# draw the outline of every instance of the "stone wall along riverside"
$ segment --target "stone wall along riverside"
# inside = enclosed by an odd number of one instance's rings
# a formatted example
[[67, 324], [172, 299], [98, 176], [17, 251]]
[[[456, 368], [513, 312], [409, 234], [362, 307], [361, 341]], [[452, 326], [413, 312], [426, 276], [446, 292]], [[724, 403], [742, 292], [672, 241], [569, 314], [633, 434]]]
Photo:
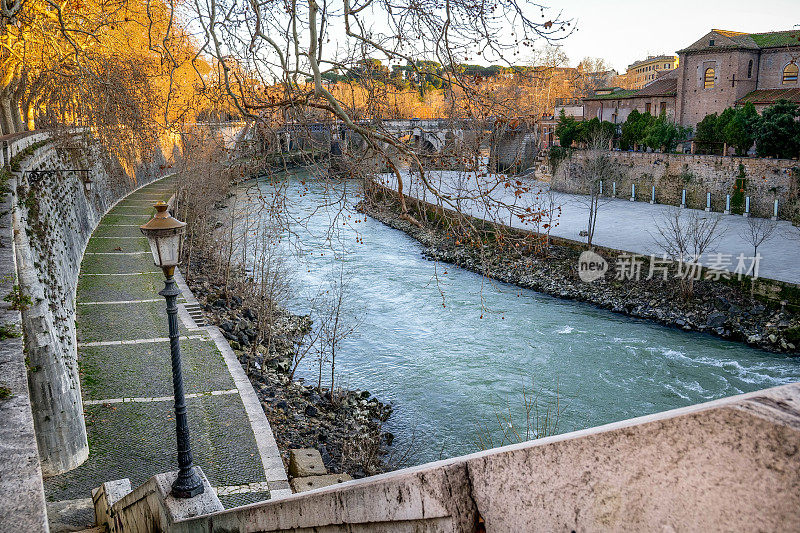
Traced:
[[154, 530], [169, 532], [319, 531], [448, 532], [477, 531], [514, 532], [529, 528], [545, 531], [744, 531], [756, 524], [763, 530], [796, 530], [800, 495], [800, 470], [796, 467], [800, 451], [800, 384], [792, 384], [647, 416], [429, 464], [234, 509], [201, 513], [214, 507], [201, 500], [197, 506], [178, 508], [167, 498], [159, 475], [125, 496], [115, 495], [109, 510], [108, 498], [95, 498], [97, 517], [114, 517], [104, 522], [111, 532]]
[[[652, 185], [656, 188], [656, 203], [680, 206], [683, 188], [687, 190], [687, 207], [701, 209], [706, 207], [706, 194], [710, 192], [712, 212], [724, 212], [727, 194], [732, 196], [732, 211], [737, 214], [742, 212], [746, 196], [750, 196], [750, 209], [753, 216], [772, 217], [775, 198], [779, 201], [779, 219], [800, 220], [800, 161], [794, 160], [679, 154], [648, 153], [615, 151], [610, 153], [620, 165], [621, 174], [616, 180], [616, 190], [618, 198], [631, 198], [631, 185], [636, 184], [636, 201], [651, 201]], [[579, 176], [581, 165], [590, 152], [575, 149], [571, 155], [560, 163], [552, 180], [553, 190], [580, 194], [587, 192]], [[610, 196], [612, 192], [612, 182], [603, 185], [603, 193]], [[744, 179], [745, 191], [737, 193], [734, 189]]]
[[11, 210], [13, 197], [7, 183], [3, 183], [0, 193], [0, 266], [0, 359], [0, 472], [0, 532], [27, 531], [35, 532], [47, 530], [47, 518], [45, 510], [45, 498], [28, 389], [27, 369], [23, 347], [21, 314], [10, 302], [1, 299], [11, 292], [16, 282], [14, 244]]
[[[166, 137], [152, 158], [131, 163], [115, 161], [96, 143], [75, 138], [77, 149], [68, 151], [55, 141], [39, 147], [19, 161], [13, 161], [11, 183], [19, 294], [24, 301], [22, 315], [31, 404], [42, 471], [46, 476], [61, 473], [80, 465], [89, 454], [81, 397], [75, 328], [75, 299], [79, 270], [84, 251], [92, 232], [103, 215], [114, 203], [134, 189], [162, 176], [180, 150], [179, 136]], [[92, 191], [87, 192], [78, 173], [66, 172], [35, 177], [26, 170], [90, 169]]]

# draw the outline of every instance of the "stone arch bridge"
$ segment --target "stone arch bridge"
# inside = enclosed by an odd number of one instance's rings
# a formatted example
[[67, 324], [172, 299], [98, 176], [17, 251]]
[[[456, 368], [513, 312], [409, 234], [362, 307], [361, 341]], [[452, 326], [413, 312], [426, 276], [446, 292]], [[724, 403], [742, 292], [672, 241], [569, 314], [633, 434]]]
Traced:
[[[502, 171], [512, 169], [520, 171], [531, 166], [536, 156], [537, 145], [534, 128], [523, 120], [488, 120], [484, 121], [437, 119], [396, 119], [380, 121], [362, 121], [358, 123], [392, 135], [413, 147], [418, 154], [425, 157], [445, 157], [458, 155], [465, 148], [489, 156], [492, 167]], [[276, 129], [255, 129], [251, 141], [260, 144], [261, 151], [275, 153], [287, 153], [299, 150], [307, 150], [340, 155], [349, 151], [366, 150], [367, 140], [340, 121], [309, 123], [290, 123]]]

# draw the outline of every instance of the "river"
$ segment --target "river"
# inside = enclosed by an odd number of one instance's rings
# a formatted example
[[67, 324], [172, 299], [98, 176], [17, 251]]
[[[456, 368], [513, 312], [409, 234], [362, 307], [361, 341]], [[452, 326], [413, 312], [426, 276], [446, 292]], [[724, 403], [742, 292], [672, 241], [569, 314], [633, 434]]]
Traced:
[[[497, 415], [512, 412], [513, 426], [524, 436], [526, 425], [523, 391], [535, 390], [540, 414], [559, 405], [558, 433], [566, 432], [800, 380], [800, 359], [763, 352], [703, 334], [685, 332], [630, 318], [574, 301], [565, 301], [511, 285], [494, 282], [472, 272], [426, 260], [417, 240], [354, 211], [359, 185], [351, 180], [327, 189], [297, 171], [285, 178], [286, 210], [294, 219], [282, 242], [292, 274], [294, 293], [287, 306], [296, 313], [307, 314], [310, 299], [330, 286], [343, 267], [349, 287], [347, 302], [349, 323], [357, 323], [356, 332], [341, 343], [335, 363], [341, 386], [367, 390], [395, 407], [386, 428], [394, 434], [394, 459], [410, 465], [479, 451], [479, 435], [491, 435], [494, 443], [500, 442]], [[273, 195], [275, 185], [261, 178], [240, 187], [239, 205], [256, 204]], [[316, 363], [309, 358], [298, 371], [306, 380], [316, 382]]]

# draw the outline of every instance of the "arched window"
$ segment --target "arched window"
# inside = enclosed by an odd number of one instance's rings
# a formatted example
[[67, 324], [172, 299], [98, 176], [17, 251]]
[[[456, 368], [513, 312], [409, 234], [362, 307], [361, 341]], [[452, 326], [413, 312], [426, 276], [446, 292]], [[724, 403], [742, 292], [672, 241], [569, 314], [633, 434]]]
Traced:
[[747, 78], [749, 79], [752, 78], [753, 60], [750, 60], [748, 64], [747, 74]]
[[790, 63], [783, 69], [783, 73], [782, 84], [796, 84], [798, 79], [798, 65], [794, 63]]
[[715, 84], [715, 68], [706, 68], [704, 76], [704, 88], [714, 88]]

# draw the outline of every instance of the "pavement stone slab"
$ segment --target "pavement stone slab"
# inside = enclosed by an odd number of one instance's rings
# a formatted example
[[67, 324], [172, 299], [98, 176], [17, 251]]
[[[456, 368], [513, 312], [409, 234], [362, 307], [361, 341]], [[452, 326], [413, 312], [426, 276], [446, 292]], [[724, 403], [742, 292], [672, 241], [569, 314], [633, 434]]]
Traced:
[[[108, 480], [130, 478], [133, 487], [137, 487], [154, 475], [177, 469], [174, 405], [171, 401], [162, 402], [101, 405], [85, 405], [85, 412], [90, 449], [90, 455], [86, 462], [72, 471], [45, 480], [45, 490], [48, 501], [82, 498]], [[238, 485], [266, 479], [258, 457], [255, 440], [238, 394], [187, 399], [188, 417], [194, 462], [202, 467], [212, 486]]]
[[146, 223], [153, 215], [150, 213], [143, 213], [139, 214], [131, 213], [118, 213], [112, 210], [101, 219], [101, 224], [98, 228], [102, 227], [102, 225], [123, 224], [137, 224], [141, 225]]
[[160, 274], [161, 270], [154, 265], [151, 254], [146, 255], [142, 254], [136, 255], [110, 255], [106, 254], [100, 255], [94, 255], [90, 254], [84, 256], [81, 266], [81, 273], [113, 273], [129, 271], [142, 272], [147, 271], [156, 274]]
[[141, 237], [143, 236], [139, 227], [140, 225], [135, 222], [129, 221], [125, 221], [118, 224], [100, 224], [91, 236], [95, 238], [100, 237]]
[[[84, 400], [98, 400], [116, 398], [130, 398], [171, 396], [173, 391], [169, 342], [134, 345], [79, 347], [79, 361], [82, 377], [82, 388]], [[184, 384], [186, 393], [234, 389], [235, 385], [225, 366], [223, 359], [212, 341], [182, 340], [181, 345], [182, 364], [184, 373]]]
[[[156, 302], [136, 303], [124, 305], [106, 305], [78, 306], [76, 320], [79, 325], [77, 332], [78, 341], [82, 343], [115, 340], [127, 340], [162, 337], [169, 335], [165, 301]], [[179, 319], [178, 323], [180, 335], [188, 335], [188, 331]], [[159, 297], [156, 292], [150, 295]]]
[[117, 276], [80, 276], [77, 291], [78, 301], [113, 301], [149, 299], [158, 296], [158, 292], [164, 288], [163, 274], [159, 273], [149, 275]]
[[[124, 252], [129, 252], [150, 251], [149, 245], [146, 239], [117, 239], [91, 238], [87, 245], [86, 252], [113, 252], [117, 251]], [[146, 223], [149, 218], [145, 218], [142, 223]]]

